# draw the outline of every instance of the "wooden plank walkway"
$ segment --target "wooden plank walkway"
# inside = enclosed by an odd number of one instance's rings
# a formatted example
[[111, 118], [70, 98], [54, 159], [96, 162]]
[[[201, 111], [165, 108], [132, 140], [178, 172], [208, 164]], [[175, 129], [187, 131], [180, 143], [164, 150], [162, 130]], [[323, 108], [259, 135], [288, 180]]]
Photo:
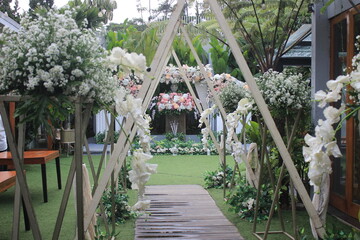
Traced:
[[146, 195], [147, 199], [151, 200], [150, 208], [146, 211], [150, 215], [144, 215], [136, 220], [135, 240], [154, 239], [160, 239], [165, 240], [170, 239], [223, 240], [235, 240], [244, 239], [238, 232], [236, 227], [226, 219], [206, 190], [198, 185], [160, 185], [156, 186], [146, 186]]

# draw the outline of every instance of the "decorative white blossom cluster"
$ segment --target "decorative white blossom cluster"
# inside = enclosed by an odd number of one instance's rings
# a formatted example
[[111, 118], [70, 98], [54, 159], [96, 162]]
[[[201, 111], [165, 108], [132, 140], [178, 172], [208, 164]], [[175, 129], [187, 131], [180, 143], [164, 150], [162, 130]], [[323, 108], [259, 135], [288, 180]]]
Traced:
[[[355, 105], [360, 105], [360, 53], [359, 53], [353, 57], [352, 62], [353, 70], [350, 74], [350, 84], [353, 89], [351, 91], [350, 89], [350, 94], [351, 100], [353, 100]], [[356, 37], [357, 41], [356, 46], [359, 51], [360, 49], [360, 35]]]
[[309, 105], [310, 101], [310, 93], [309, 80], [304, 80], [302, 74], [295, 74], [290, 71], [286, 69], [281, 73], [270, 69], [267, 73], [266, 71], [261, 77], [255, 79], [264, 98], [270, 109], [277, 109], [281, 111], [281, 109], [298, 110], [305, 107]]
[[[135, 151], [134, 150], [132, 161], [132, 169], [129, 173], [129, 178], [132, 183], [132, 189], [138, 189], [138, 202], [133, 207], [134, 210], [143, 211], [149, 207], [150, 201], [145, 199], [145, 184], [149, 179], [151, 174], [156, 173], [157, 164], [149, 164], [145, 162], [153, 157], [150, 153], [151, 148], [150, 143], [151, 139], [150, 134], [150, 123], [151, 119], [147, 114], [143, 114], [142, 105], [142, 98], [136, 98], [126, 89], [121, 85], [116, 92], [115, 105], [116, 103], [116, 111], [121, 115], [127, 117], [131, 116], [134, 121], [137, 128], [137, 136], [138, 134], [141, 148]], [[115, 48], [108, 59], [113, 69], [131, 74], [135, 73], [139, 76], [143, 76], [145, 70], [146, 58], [142, 55], [138, 55], [135, 53], [127, 53], [120, 48]]]
[[102, 103], [110, 103], [115, 95], [116, 83], [106, 65], [106, 52], [100, 45], [95, 33], [90, 29], [82, 28], [82, 26], [78, 26], [73, 17], [75, 9], [67, 9], [62, 15], [55, 10], [50, 10], [46, 13], [38, 14], [34, 17], [27, 15], [22, 18], [21, 23], [21, 29], [17, 33], [5, 28], [0, 35], [0, 41], [4, 42], [0, 50], [0, 92], [5, 93], [12, 91], [16, 91], [20, 94], [34, 95], [39, 94], [50, 95], [83, 96], [88, 99], [92, 99], [98, 100]]
[[[211, 108], [205, 109], [201, 114], [199, 120], [199, 127], [200, 129], [207, 118], [208, 118], [210, 114], [214, 113], [214, 112], [217, 108], [218, 107], [214, 104]], [[202, 137], [201, 141], [203, 145], [203, 149], [206, 150], [208, 149], [208, 137], [210, 132], [208, 128], [205, 125], [205, 128], [201, 129]]]
[[[181, 75], [178, 67], [175, 66], [170, 64], [170, 65], [166, 67], [163, 74], [160, 79], [161, 84], [162, 83], [171, 84], [177, 83], [185, 81], [184, 80]], [[185, 65], [182, 66], [185, 71], [187, 77], [190, 81], [194, 82], [198, 82], [204, 80], [204, 77], [200, 71], [200, 67], [199, 66], [193, 67]], [[212, 77], [212, 70], [209, 64], [204, 67], [208, 77]]]
[[255, 199], [251, 198], [247, 199], [249, 200], [243, 202], [242, 204], [243, 206], [248, 208], [249, 210], [253, 209], [253, 208], [255, 205]]
[[138, 201], [133, 207], [133, 209], [139, 211], [143, 211], [149, 207], [150, 201], [144, 199], [145, 187], [146, 182], [149, 180], [151, 174], [156, 172], [157, 164], [149, 164], [145, 162], [153, 157], [150, 153], [150, 143], [151, 139], [150, 134], [150, 124], [151, 118], [147, 115], [142, 113], [142, 101], [140, 98], [136, 98], [132, 95], [127, 92], [123, 87], [121, 87], [117, 92], [115, 100], [116, 106], [116, 110], [120, 115], [125, 116], [129, 116], [129, 115], [133, 118], [138, 129], [137, 134], [139, 138], [141, 149], [134, 151], [132, 161], [132, 169], [129, 173], [129, 178], [132, 183], [132, 189], [138, 189]]
[[[330, 174], [332, 171], [330, 156], [341, 157], [342, 155], [335, 138], [336, 131], [332, 126], [341, 120], [341, 115], [346, 113], [345, 106], [346, 103], [342, 103], [341, 107], [338, 109], [332, 106], [329, 106], [324, 109], [325, 120], [320, 119], [315, 129], [315, 136], [310, 136], [308, 133], [305, 137], [305, 141], [307, 145], [303, 147], [303, 154], [305, 161], [310, 163], [308, 175], [310, 179], [311, 184], [319, 187], [322, 183], [322, 179], [325, 174]], [[318, 107], [323, 108], [328, 104], [341, 100], [343, 91], [350, 85], [352, 88], [349, 93], [354, 103], [352, 104], [359, 105], [360, 81], [360, 54], [356, 54], [352, 59], [353, 67], [353, 71], [349, 74], [345, 76], [341, 75], [336, 78], [336, 80], [329, 80], [327, 83], [328, 92], [321, 90], [314, 94], [315, 100], [319, 101]], [[357, 47], [359, 47], [360, 37], [357, 35]], [[358, 106], [355, 110], [359, 110]]]
[[130, 94], [122, 87], [120, 87], [116, 94], [115, 102], [116, 106], [116, 110], [119, 114], [123, 116], [127, 116], [131, 115], [138, 129], [137, 133], [139, 137], [139, 141], [143, 151], [148, 153], [150, 150], [150, 143], [151, 139], [150, 134], [150, 124], [151, 118], [147, 114], [143, 114], [142, 109], [142, 99], [134, 97]]
[[233, 135], [242, 117], [246, 117], [249, 112], [252, 108], [253, 104], [254, 103], [247, 98], [243, 98], [238, 102], [238, 106], [236, 110], [233, 112], [227, 115], [226, 121], [227, 133], [228, 131], [226, 142], [228, 144], [230, 144], [232, 140]]
[[315, 137], [308, 134], [305, 137], [305, 143], [308, 145], [303, 147], [303, 153], [305, 161], [310, 163], [308, 175], [310, 180], [310, 184], [313, 185], [320, 186], [322, 182], [323, 174], [329, 174], [332, 172], [330, 156], [339, 157], [342, 155], [335, 139], [335, 131], [332, 125], [340, 121], [340, 115], [344, 112], [345, 106], [344, 104], [339, 110], [331, 106], [329, 106], [324, 110], [325, 120], [320, 119], [315, 129]]
[[227, 129], [227, 136], [226, 143], [227, 145], [232, 147], [232, 154], [236, 162], [241, 163], [243, 158], [244, 158], [245, 152], [245, 147], [240, 141], [238, 142], [233, 141], [233, 135], [235, 134], [235, 130], [238, 126], [238, 125], [241, 120], [244, 127], [246, 125], [245, 121], [246, 117], [251, 110], [253, 106], [253, 102], [251, 101], [247, 98], [244, 98], [239, 101], [237, 109], [234, 112], [227, 115], [226, 122], [225, 124]]
[[152, 158], [152, 155], [144, 153], [142, 150], [134, 151], [131, 165], [133, 169], [129, 171], [129, 179], [132, 183], [132, 189], [138, 189], [138, 196], [139, 198], [137, 203], [132, 208], [139, 211], [143, 211], [150, 206], [150, 200], [145, 200], [145, 185], [150, 178], [151, 174], [156, 173], [157, 164], [150, 164], [145, 162]]
[[145, 72], [146, 68], [146, 59], [144, 55], [131, 52], [133, 53], [128, 53], [120, 47], [116, 47], [111, 50], [111, 54], [108, 58], [108, 62], [113, 70], [118, 71], [118, 66], [121, 66], [121, 71], [125, 73], [125, 75], [132, 74], [136, 75], [137, 76], [142, 79], [143, 77], [143, 73]]

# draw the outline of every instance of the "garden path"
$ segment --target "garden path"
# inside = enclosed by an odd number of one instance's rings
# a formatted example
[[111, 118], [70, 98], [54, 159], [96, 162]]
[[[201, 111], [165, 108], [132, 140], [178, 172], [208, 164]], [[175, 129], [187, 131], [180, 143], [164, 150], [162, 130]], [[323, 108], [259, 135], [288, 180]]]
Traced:
[[154, 185], [146, 187], [146, 195], [147, 199], [151, 200], [150, 208], [145, 211], [151, 215], [145, 215], [139, 218], [136, 222], [135, 239], [160, 239], [164, 240], [169, 239], [192, 239], [203, 240], [220, 239], [225, 240], [229, 239], [234, 240], [244, 239], [238, 232], [236, 227], [226, 219], [206, 190], [199, 185]]

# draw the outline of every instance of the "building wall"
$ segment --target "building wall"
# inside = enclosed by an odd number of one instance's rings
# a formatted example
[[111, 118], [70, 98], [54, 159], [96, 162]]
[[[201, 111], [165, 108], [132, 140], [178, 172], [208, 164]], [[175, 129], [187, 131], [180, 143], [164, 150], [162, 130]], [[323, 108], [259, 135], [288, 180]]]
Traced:
[[[312, 74], [311, 78], [312, 96], [313, 97], [315, 92], [326, 89], [326, 83], [330, 78], [330, 27], [329, 20], [334, 17], [351, 8], [352, 7], [348, 0], [335, 0], [327, 9], [324, 13], [320, 13], [321, 9], [324, 5], [323, 1], [319, 2], [314, 5], [314, 11], [312, 17]], [[316, 103], [314, 101], [312, 108], [312, 117], [314, 124], [319, 119], [323, 118], [322, 109], [318, 108]], [[353, 0], [353, 4], [360, 4], [360, 0]]]

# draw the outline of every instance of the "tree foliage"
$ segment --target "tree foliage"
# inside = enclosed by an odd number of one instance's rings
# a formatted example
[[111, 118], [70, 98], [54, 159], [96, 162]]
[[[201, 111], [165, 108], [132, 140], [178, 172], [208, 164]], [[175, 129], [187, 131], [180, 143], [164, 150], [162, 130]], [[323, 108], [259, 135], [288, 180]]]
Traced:
[[267, 0], [264, 5], [262, 0], [239, 1], [231, 0], [221, 0], [224, 6], [224, 13], [231, 21], [234, 32], [241, 33], [237, 36], [246, 40], [242, 41], [244, 49], [252, 52], [252, 55], [259, 66], [261, 71], [265, 72], [269, 69], [276, 69], [281, 55], [285, 49], [285, 46], [290, 36], [303, 22], [300, 18], [306, 17], [307, 7], [309, 0]]
[[54, 0], [31, 0], [29, 1], [29, 5], [30, 9], [28, 10], [32, 11], [39, 7], [44, 7], [48, 9], [52, 8], [54, 3]]
[[6, 14], [11, 18], [16, 21], [19, 22], [20, 18], [20, 16], [18, 12], [19, 9], [18, 4], [19, 6], [18, 0], [15, 0], [14, 5], [14, 7], [11, 7], [12, 0], [1, 0], [0, 9], [0, 11]]

